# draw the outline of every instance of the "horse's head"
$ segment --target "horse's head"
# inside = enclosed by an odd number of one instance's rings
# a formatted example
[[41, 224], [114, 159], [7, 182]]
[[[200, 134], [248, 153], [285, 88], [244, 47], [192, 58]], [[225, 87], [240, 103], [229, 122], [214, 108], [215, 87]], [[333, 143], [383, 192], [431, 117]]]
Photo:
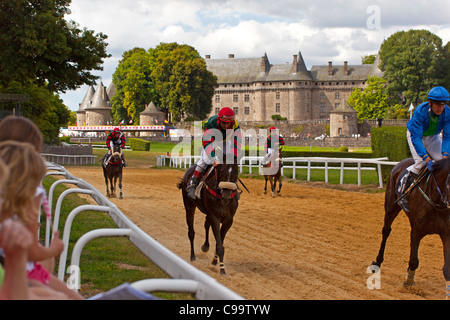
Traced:
[[122, 149], [120, 145], [114, 145], [112, 152], [111, 159], [110, 158], [110, 163], [115, 164], [121, 163], [122, 157]]
[[450, 158], [446, 158], [435, 162], [433, 166], [433, 174], [435, 178], [437, 185], [441, 191], [441, 199], [448, 208], [450, 207]]
[[237, 195], [238, 191], [237, 188], [238, 172], [238, 168], [237, 164], [221, 164], [216, 167], [218, 187], [219, 191], [222, 196], [222, 202], [226, 204]]

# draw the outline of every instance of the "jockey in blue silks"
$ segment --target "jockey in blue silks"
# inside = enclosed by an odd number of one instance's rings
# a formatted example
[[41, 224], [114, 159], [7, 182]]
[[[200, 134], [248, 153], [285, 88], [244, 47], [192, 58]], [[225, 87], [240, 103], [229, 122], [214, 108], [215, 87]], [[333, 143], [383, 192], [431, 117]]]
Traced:
[[[444, 88], [439, 86], [431, 89], [428, 94], [428, 102], [421, 103], [415, 110], [411, 119], [407, 124], [407, 140], [415, 163], [406, 169], [405, 181], [400, 191], [405, 192], [417, 177], [421, 169], [426, 165], [429, 170], [433, 172], [433, 162], [450, 156], [450, 109], [448, 105], [450, 98], [449, 92]], [[398, 203], [409, 211], [408, 201], [408, 197], [405, 197]], [[442, 132], [442, 140], [439, 134]]]

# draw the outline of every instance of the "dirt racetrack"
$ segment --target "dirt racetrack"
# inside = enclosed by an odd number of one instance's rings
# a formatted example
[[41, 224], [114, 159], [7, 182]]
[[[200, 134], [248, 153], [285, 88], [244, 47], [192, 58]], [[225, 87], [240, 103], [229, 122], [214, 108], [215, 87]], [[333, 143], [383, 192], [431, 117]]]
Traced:
[[[381, 289], [368, 290], [366, 283], [370, 275], [366, 269], [376, 257], [381, 239], [383, 216], [384, 193], [371, 194], [360, 192], [335, 190], [314, 184], [284, 182], [281, 195], [274, 198], [263, 194], [264, 181], [256, 179], [242, 179], [251, 193], [243, 192], [235, 219], [225, 241], [225, 264], [227, 276], [220, 276], [217, 268], [210, 265], [215, 243], [211, 233], [211, 250], [207, 253], [202, 253], [200, 247], [204, 240], [204, 215], [198, 211], [196, 215], [196, 260], [193, 265], [208, 274], [246, 299], [257, 300], [337, 299], [342, 300], [361, 299], [365, 300], [394, 299], [406, 300], [419, 299], [445, 299], [445, 280], [441, 271], [444, 263], [442, 245], [439, 237], [435, 235], [424, 237], [419, 252], [420, 266], [416, 273], [416, 286], [408, 291], [402, 287], [409, 259], [409, 223], [405, 214], [401, 213], [395, 222], [386, 248], [385, 261], [381, 269]], [[112, 199], [122, 212], [147, 233], [166, 247], [189, 262], [189, 243], [181, 194], [175, 185], [183, 175], [183, 170], [124, 168], [123, 190], [124, 200]], [[67, 167], [69, 172], [89, 183], [104, 193], [105, 189], [101, 168]]]

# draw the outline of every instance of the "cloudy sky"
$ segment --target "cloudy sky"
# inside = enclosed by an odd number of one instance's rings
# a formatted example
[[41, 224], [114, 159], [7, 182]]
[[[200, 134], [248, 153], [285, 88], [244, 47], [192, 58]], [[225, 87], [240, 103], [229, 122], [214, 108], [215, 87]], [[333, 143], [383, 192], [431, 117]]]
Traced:
[[[160, 42], [174, 42], [191, 45], [203, 56], [209, 55], [213, 58], [225, 58], [232, 52], [236, 58], [259, 57], [267, 53], [270, 63], [292, 63], [292, 55], [301, 52], [308, 68], [314, 65], [323, 65], [332, 60], [337, 65], [349, 60], [349, 64], [361, 64], [361, 56], [377, 53], [383, 40], [399, 30], [426, 29], [441, 37], [445, 45], [450, 40], [450, 0], [269, 0], [114, 0], [72, 0], [71, 13], [66, 16], [66, 20], [73, 20], [81, 26], [107, 35], [108, 52], [113, 56], [105, 61], [103, 72], [96, 73], [107, 87], [110, 83], [115, 70], [123, 52], [136, 47], [149, 48], [157, 46]], [[64, 102], [71, 110], [76, 111], [88, 88], [84, 86], [79, 89], [60, 95]]]

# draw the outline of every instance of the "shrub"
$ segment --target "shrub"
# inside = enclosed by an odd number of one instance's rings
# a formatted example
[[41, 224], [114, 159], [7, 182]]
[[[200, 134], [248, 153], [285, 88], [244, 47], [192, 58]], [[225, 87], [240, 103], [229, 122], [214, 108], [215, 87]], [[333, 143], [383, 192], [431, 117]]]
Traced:
[[149, 151], [150, 149], [150, 142], [142, 139], [134, 138], [130, 138], [129, 140], [129, 144], [132, 150], [139, 151]]
[[[373, 158], [386, 157], [391, 161], [400, 161], [411, 156], [410, 150], [408, 144], [406, 137], [406, 127], [397, 127], [394, 126], [390, 127], [373, 128], [371, 132], [371, 137]], [[382, 166], [382, 175], [385, 182], [389, 177], [392, 166]]]
[[348, 151], [348, 147], [344, 146], [341, 146], [339, 149], [339, 152], [348, 152], [349, 150]]

